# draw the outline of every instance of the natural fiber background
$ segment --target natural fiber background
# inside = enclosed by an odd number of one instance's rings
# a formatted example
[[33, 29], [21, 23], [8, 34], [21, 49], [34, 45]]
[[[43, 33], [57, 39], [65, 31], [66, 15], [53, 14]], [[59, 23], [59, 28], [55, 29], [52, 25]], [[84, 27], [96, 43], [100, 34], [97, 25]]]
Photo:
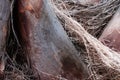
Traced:
[[[89, 3], [85, 4], [80, 2], [82, 1], [84, 2], [85, 0], [50, 0], [51, 6], [54, 10], [64, 28], [68, 35], [70, 39], [73, 43], [76, 48], [79, 52], [79, 56], [86, 65], [88, 68], [90, 76], [85, 80], [120, 80], [120, 55], [119, 53], [112, 50], [102, 44], [98, 39], [101, 34], [108, 23], [111, 19], [114, 14], [120, 5], [120, 0], [102, 0], [98, 3], [92, 4], [93, 3]], [[35, 80], [37, 75], [39, 74], [34, 74], [31, 70], [26, 64], [22, 65], [18, 65], [14, 59], [12, 60], [6, 53], [7, 60], [8, 64], [7, 62], [5, 73], [5, 80]], [[10, 39], [7, 46], [10, 51], [7, 52], [19, 54], [20, 51], [22, 51], [21, 48], [17, 47], [16, 46], [17, 43], [15, 38], [13, 38], [13, 36], [9, 36], [13, 39]], [[60, 77], [59, 76], [60, 80], [66, 80]], [[15, 48], [16, 49], [11, 49], [11, 48]], [[13, 33], [9, 34], [11, 35], [12, 34], [13, 35]], [[17, 49], [16, 50], [16, 51], [13, 50]], [[12, 56], [15, 57], [17, 56]]]
[[90, 4], [92, 3], [86, 4], [82, 4], [80, 0], [53, 0], [52, 3], [54, 5], [52, 5], [55, 10], [56, 14], [60, 20], [69, 37], [75, 46], [78, 51], [80, 52], [80, 56], [83, 61], [87, 65], [91, 76], [88, 78], [86, 79], [89, 80], [120, 80], [120, 54], [112, 50], [105, 46], [99, 41], [97, 40], [110, 20], [120, 5], [120, 0], [101, 0], [99, 3], [95, 4]]

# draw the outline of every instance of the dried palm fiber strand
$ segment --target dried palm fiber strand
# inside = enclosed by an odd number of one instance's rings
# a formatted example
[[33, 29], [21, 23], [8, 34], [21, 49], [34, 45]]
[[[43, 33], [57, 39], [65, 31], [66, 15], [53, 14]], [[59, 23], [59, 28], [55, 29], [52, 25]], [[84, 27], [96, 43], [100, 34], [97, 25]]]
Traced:
[[[15, 40], [17, 40], [17, 39], [16, 34], [15, 34], [13, 28], [14, 30], [13, 25], [13, 12], [12, 14], [14, 4], [14, 0], [0, 0], [0, 31], [1, 29], [0, 34], [0, 42], [1, 40], [0, 45], [0, 80], [24, 80], [26, 79], [24, 78], [29, 76], [24, 72], [26, 72], [28, 68], [22, 70], [25, 70], [23, 71], [19, 69], [22, 69], [15, 66], [19, 64], [16, 63], [16, 61], [13, 61], [10, 56], [12, 54], [13, 55], [15, 54], [13, 53], [14, 51], [12, 52], [12, 48], [14, 46], [10, 47], [8, 46], [11, 45], [16, 44], [13, 42], [11, 41], [13, 40], [9, 41], [9, 37], [11, 37], [11, 34], [12, 30], [14, 34], [12, 36], [15, 36], [16, 37]], [[1, 76], [1, 71], [3, 74], [3, 76]], [[10, 50], [11, 52], [9, 52], [7, 51]], [[8, 53], [12, 53], [11, 54], [10, 54]], [[27, 80], [29, 80], [28, 78]], [[1, 62], [2, 61], [4, 62]]]
[[55, 76], [47, 73], [41, 72], [40, 75], [40, 80], [69, 80], [67, 79], [66, 79], [60, 76]]
[[77, 0], [77, 4], [78, 2], [84, 5], [89, 4], [98, 4], [100, 0]]
[[63, 77], [69, 80], [73, 80], [76, 79], [81, 80], [87, 78], [89, 74], [88, 75], [87, 67], [81, 60], [78, 56], [78, 52], [75, 48], [72, 43], [69, 39], [61, 24], [60, 23], [51, 7], [49, 1], [51, 0], [19, 0], [16, 2], [18, 9], [15, 11], [17, 12], [17, 16], [16, 16], [18, 20], [17, 20], [19, 24], [18, 25], [19, 32], [20, 38], [20, 43], [23, 47], [25, 51], [25, 53], [28, 58], [28, 62], [30, 62], [30, 68], [31, 66], [34, 71], [34, 72], [38, 72], [39, 75], [41, 71], [42, 72], [47, 73], [52, 75], [55, 76], [61, 75]]
[[[63, 1], [65, 0], [56, 0], [54, 1], [58, 8], [62, 10], [65, 14], [70, 16], [79, 22], [80, 22], [80, 23], [89, 33], [98, 38], [101, 34], [104, 28], [104, 26], [105, 28], [107, 24], [111, 18], [118, 8], [120, 4], [120, 0], [100, 0], [98, 4], [86, 4], [88, 5], [80, 3], [81, 0], [70, 0], [72, 1], [67, 0]], [[77, 2], [78, 1], [80, 2]]]
[[[64, 21], [67, 29], [68, 30], [72, 32], [77, 35], [79, 36], [77, 38], [81, 40], [80, 42], [80, 44], [82, 40], [86, 48], [86, 56], [87, 54], [86, 58], [82, 59], [88, 64], [88, 68], [91, 75], [88, 79], [91, 80], [105, 80], [110, 79], [110, 80], [114, 79], [115, 80], [119, 80], [120, 78], [120, 55], [114, 51], [105, 46], [101, 43], [95, 38], [92, 36], [86, 31], [85, 30], [79, 23], [70, 17], [69, 17], [61, 11], [54, 6], [55, 11], [59, 18]], [[81, 59], [82, 58], [80, 54]]]
[[102, 43], [114, 50], [118, 52], [120, 51], [120, 8], [119, 8], [116, 13], [108, 24], [104, 31], [103, 32], [99, 39]]
[[[96, 4], [100, 2], [100, 0], [64, 0], [65, 1], [64, 2], [77, 3], [85, 5], [88, 4]], [[58, 2], [59, 2], [63, 1], [63, 0], [52, 0]]]

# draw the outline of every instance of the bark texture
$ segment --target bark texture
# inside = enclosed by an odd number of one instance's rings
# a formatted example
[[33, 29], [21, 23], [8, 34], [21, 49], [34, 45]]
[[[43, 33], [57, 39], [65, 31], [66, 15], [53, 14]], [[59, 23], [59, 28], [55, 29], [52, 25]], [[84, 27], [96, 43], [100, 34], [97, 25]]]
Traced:
[[120, 52], [120, 38], [119, 40], [120, 36], [120, 8], [119, 8], [115, 15], [114, 15], [112, 19], [109, 23], [108, 26], [107, 26], [102, 34], [99, 39], [101, 42], [110, 48], [118, 52]]
[[1, 76], [2, 75], [5, 68], [5, 61], [4, 56], [6, 52], [5, 50], [6, 44], [6, 39], [8, 28], [8, 21], [10, 14], [10, 1], [8, 0], [0, 0], [0, 79], [2, 79]]
[[[10, 14], [10, 2], [7, 0], [0, 0], [0, 42], [1, 40], [0, 45], [0, 51], [1, 53], [4, 52], [5, 48], [5, 44], [7, 33], [7, 29], [8, 21]], [[0, 55], [1, 55], [1, 54], [0, 53]]]
[[70, 41], [62, 26], [55, 15], [51, 8], [49, 0], [19, 0], [17, 1], [18, 7], [17, 5], [18, 9], [18, 20], [20, 32], [19, 32], [21, 44], [24, 48], [26, 52], [26, 56], [27, 55], [30, 62], [30, 65], [36, 70], [37, 70], [39, 74], [41, 71], [55, 76], [61, 75], [61, 76], [66, 78], [70, 80], [80, 80], [84, 79], [88, 77], [88, 73], [87, 69], [85, 65], [81, 60], [78, 55], [78, 53], [71, 42]]
[[89, 4], [97, 4], [101, 1], [99, 0], [78, 0], [80, 3], [84, 5]]

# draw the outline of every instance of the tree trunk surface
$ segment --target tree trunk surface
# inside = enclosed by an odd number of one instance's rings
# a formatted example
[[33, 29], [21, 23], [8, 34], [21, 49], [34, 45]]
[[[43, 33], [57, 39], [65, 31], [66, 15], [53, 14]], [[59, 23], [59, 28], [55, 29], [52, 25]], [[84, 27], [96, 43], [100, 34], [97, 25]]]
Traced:
[[[12, 77], [16, 77], [14, 79], [20, 78], [20, 80], [30, 75], [29, 79], [40, 80], [84, 80], [88, 79], [93, 76], [94, 73], [97, 74], [96, 72], [91, 73], [91, 71], [93, 67], [91, 69], [87, 69], [92, 66], [90, 65], [93, 63], [88, 64], [88, 66], [84, 63], [80, 57], [80, 53], [76, 50], [73, 44], [69, 39], [69, 38], [66, 33], [66, 32], [58, 19], [52, 8], [53, 5], [51, 4], [50, 0], [14, 0], [5, 0], [0, 0], [0, 42], [1, 40], [0, 47], [0, 80], [2, 80], [6, 78], [6, 73], [8, 76], [7, 75], [7, 79], [10, 74], [12, 74]], [[120, 7], [109, 23], [100, 37], [99, 40], [104, 44], [110, 48], [118, 52], [120, 52], [120, 39], [119, 41], [120, 33]], [[93, 39], [89, 37], [93, 37], [87, 33], [79, 24], [72, 22], [71, 18], [67, 20], [69, 24], [70, 21], [72, 24], [72, 29], [74, 25], [75, 26], [78, 26], [74, 29], [77, 31], [77, 27], [81, 27], [79, 28], [78, 29], [78, 33], [75, 34], [79, 34], [80, 39], [81, 37], [85, 39], [86, 43], [94, 48], [95, 48], [95, 52], [91, 48], [89, 51], [90, 56], [96, 55], [95, 53], [99, 52], [102, 53], [112, 53], [104, 49], [104, 48], [109, 49], [105, 47], [95, 39]], [[75, 0], [76, 2], [78, 1], [83, 5], [94, 5], [98, 4], [101, 0]], [[116, 62], [113, 65], [119, 68], [116, 63], [119, 63], [119, 59], [117, 62], [118, 57], [115, 58], [111, 57], [107, 59]], [[7, 48], [7, 44], [12, 44], [8, 42], [12, 40], [13, 39], [13, 46], [18, 48], [12, 49], [8, 47]], [[11, 54], [16, 56], [17, 55], [15, 63], [12, 64]], [[17, 51], [21, 51], [21, 55], [20, 52], [16, 53], [14, 53], [19, 47], [23, 50], [19, 50]], [[11, 27], [13, 31], [9, 35], [8, 31], [11, 31]], [[16, 42], [20, 42], [20, 46], [17, 46]], [[95, 56], [95, 59], [94, 57], [90, 58], [94, 60], [98, 57]], [[11, 68], [9, 69], [8, 70], [8, 75], [7, 73], [6, 68]], [[8, 51], [8, 57], [6, 54]], [[113, 51], [113, 54], [117, 55]], [[100, 61], [101, 59], [101, 53], [100, 55]], [[27, 67], [24, 63], [27, 63]], [[107, 69], [108, 67], [109, 66], [104, 67]], [[9, 75], [9, 71], [12, 71]], [[15, 3], [13, 4], [12, 5], [12, 1]], [[22, 70], [26, 70], [27, 71], [20, 71]], [[20, 63], [22, 65], [19, 65], [19, 61]], [[38, 74], [36, 78], [36, 73]], [[94, 45], [94, 41], [96, 41], [95, 43]], [[100, 74], [100, 76], [104, 76], [102, 75]], [[66, 17], [64, 20], [67, 19]], [[109, 63], [110, 64], [108, 60], [108, 65]], [[12, 68], [15, 67], [16, 69]], [[68, 26], [71, 27], [71, 25]], [[13, 49], [13, 54], [12, 52]], [[104, 59], [104, 54], [103, 57]], [[27, 70], [26, 67], [28, 68]], [[112, 74], [111, 72], [110, 75]]]
[[120, 36], [120, 8], [119, 8], [115, 15], [114, 15], [112, 19], [108, 24], [108, 25], [103, 32], [99, 39], [103, 44], [114, 50], [118, 52], [120, 52], [120, 38], [119, 40]]
[[29, 64], [31, 65], [33, 69], [38, 71], [39, 74], [41, 71], [55, 76], [59, 76], [60, 75], [65, 78], [71, 80], [80, 80], [84, 79], [88, 77], [88, 71], [86, 66], [81, 60], [78, 55], [78, 53], [74, 47], [72, 43], [69, 39], [62, 26], [58, 20], [51, 7], [50, 4], [49, 0], [18, 0], [17, 2], [18, 12], [17, 10], [18, 24], [19, 22], [18, 28], [20, 29], [19, 36], [21, 37], [19, 37], [21, 45], [24, 47], [26, 56], [28, 57]]
[[0, 78], [1, 80], [3, 76], [3, 72], [5, 68], [5, 58], [4, 60], [5, 57], [4, 56], [6, 52], [5, 49], [6, 51], [5, 47], [6, 49], [6, 40], [8, 28], [8, 22], [10, 14], [10, 1], [6, 0], [0, 0]]

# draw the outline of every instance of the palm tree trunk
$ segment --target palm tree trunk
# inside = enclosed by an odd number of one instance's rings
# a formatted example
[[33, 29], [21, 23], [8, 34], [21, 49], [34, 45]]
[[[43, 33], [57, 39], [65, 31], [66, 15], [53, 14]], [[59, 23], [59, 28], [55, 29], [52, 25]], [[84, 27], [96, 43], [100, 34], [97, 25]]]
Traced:
[[28, 56], [28, 62], [30, 62], [29, 64], [31, 65], [33, 69], [38, 71], [38, 73], [43, 72], [56, 76], [60, 75], [70, 80], [80, 79], [80, 80], [84, 79], [88, 77], [88, 73], [86, 65], [82, 62], [78, 55], [78, 53], [76, 49], [74, 47], [72, 43], [69, 39], [67, 35], [62, 26], [58, 20], [52, 9], [50, 5], [50, 1], [48, 0], [19, 0], [17, 1], [18, 5], [18, 20], [20, 32], [19, 31], [20, 36], [20, 40], [21, 44], [24, 48], [26, 52], [26, 56]]

